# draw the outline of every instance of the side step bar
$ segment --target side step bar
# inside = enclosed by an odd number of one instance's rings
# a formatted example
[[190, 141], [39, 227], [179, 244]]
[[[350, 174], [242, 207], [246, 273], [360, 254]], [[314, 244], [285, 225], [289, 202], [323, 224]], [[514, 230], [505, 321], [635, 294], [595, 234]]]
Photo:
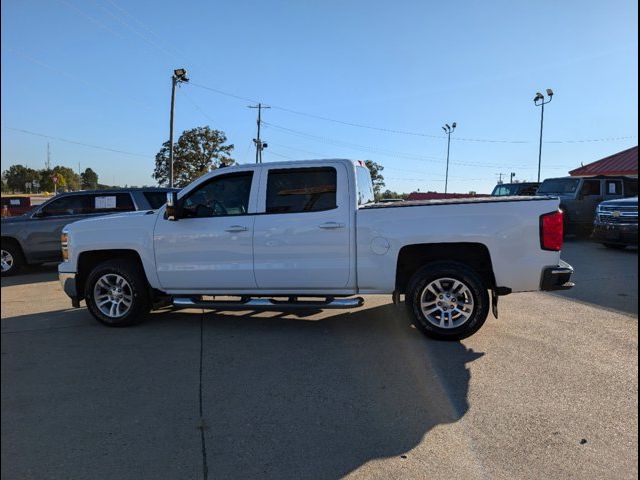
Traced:
[[189, 297], [175, 297], [173, 300], [174, 307], [181, 308], [198, 308], [222, 310], [250, 310], [281, 311], [307, 309], [348, 309], [360, 307], [365, 303], [362, 297], [343, 298], [337, 299], [330, 297], [323, 301], [302, 301], [297, 299], [297, 297], [292, 297], [286, 301], [267, 298], [249, 298], [244, 300], [232, 301], [200, 300]]

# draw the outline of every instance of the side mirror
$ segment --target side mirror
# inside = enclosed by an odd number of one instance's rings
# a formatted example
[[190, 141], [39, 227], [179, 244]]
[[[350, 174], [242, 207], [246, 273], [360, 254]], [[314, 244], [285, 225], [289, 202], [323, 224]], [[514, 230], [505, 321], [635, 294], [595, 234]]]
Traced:
[[179, 202], [177, 192], [173, 191], [169, 191], [171, 192], [167, 192], [167, 198], [165, 214], [166, 219], [172, 221], [177, 221], [180, 217], [179, 212], [180, 214]]

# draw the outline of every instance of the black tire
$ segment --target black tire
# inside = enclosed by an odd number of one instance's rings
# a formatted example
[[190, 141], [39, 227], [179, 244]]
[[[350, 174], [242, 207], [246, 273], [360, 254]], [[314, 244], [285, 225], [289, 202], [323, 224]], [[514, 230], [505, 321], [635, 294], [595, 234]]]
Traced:
[[627, 245], [621, 244], [603, 243], [604, 246], [609, 249], [619, 250], [623, 250], [627, 247], [625, 246]]
[[[12, 240], [3, 240], [1, 245], [3, 265], [1, 276], [6, 277], [18, 274], [25, 264], [23, 253], [18, 243]], [[11, 259], [11, 266], [6, 271], [4, 261]]]
[[[93, 268], [88, 277], [85, 287], [85, 301], [90, 312], [95, 319], [108, 326], [115, 327], [123, 327], [132, 325], [143, 321], [151, 309], [151, 301], [148, 283], [141, 267], [135, 262], [122, 259], [104, 261]], [[103, 313], [98, 306], [95, 297], [96, 283], [106, 275], [116, 275], [125, 279], [129, 287], [127, 291], [132, 299], [131, 306], [122, 316], [115, 318]]]
[[[487, 287], [477, 273], [465, 264], [454, 262], [433, 262], [422, 267], [410, 279], [405, 297], [405, 303], [411, 315], [414, 325], [427, 336], [434, 339], [452, 341], [464, 339], [472, 335], [480, 329], [487, 319], [490, 308], [490, 301]], [[449, 278], [461, 282], [467, 287], [473, 298], [474, 306], [468, 319], [460, 325], [454, 328], [444, 328], [436, 326], [427, 319], [420, 306], [423, 292], [430, 283], [441, 278]]]

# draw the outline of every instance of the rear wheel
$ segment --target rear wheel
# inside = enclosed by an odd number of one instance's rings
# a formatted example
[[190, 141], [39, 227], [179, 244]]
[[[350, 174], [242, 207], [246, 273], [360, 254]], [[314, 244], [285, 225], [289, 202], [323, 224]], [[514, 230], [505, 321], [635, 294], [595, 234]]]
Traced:
[[85, 298], [88, 309], [97, 320], [106, 325], [116, 327], [128, 326], [142, 321], [150, 311], [151, 303], [147, 281], [141, 268], [134, 263], [121, 260], [111, 260], [98, 264], [89, 274], [85, 288]]
[[24, 265], [24, 259], [20, 247], [13, 241], [3, 241], [1, 248], [1, 274], [3, 277], [17, 274]]
[[437, 340], [459, 340], [470, 336], [479, 330], [488, 316], [490, 303], [487, 288], [477, 273], [465, 265], [454, 262], [436, 262], [424, 266], [414, 274], [409, 283], [405, 302], [412, 316], [414, 325], [426, 335]]

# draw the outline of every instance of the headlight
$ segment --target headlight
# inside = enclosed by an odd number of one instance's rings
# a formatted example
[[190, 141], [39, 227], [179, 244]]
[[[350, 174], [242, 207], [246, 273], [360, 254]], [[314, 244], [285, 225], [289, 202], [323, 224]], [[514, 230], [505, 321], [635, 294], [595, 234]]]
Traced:
[[61, 234], [61, 245], [62, 257], [63, 261], [67, 261], [68, 259], [69, 238], [68, 233], [67, 231], [63, 230]]

